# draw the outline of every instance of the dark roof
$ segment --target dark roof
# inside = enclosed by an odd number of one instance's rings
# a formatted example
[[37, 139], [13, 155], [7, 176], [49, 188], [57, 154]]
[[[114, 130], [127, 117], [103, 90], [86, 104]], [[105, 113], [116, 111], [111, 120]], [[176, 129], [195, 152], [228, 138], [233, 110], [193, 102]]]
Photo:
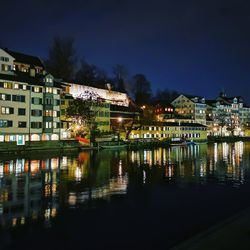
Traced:
[[210, 106], [212, 106], [217, 105], [215, 104], [219, 101], [217, 100], [205, 100], [205, 103]]
[[224, 96], [220, 96], [216, 99], [219, 100], [221, 100], [229, 104], [233, 103], [234, 98], [236, 98], [238, 102], [243, 102], [243, 97], [239, 96], [228, 97]]
[[[45, 76], [46, 75], [38, 75], [37, 73], [35, 77], [31, 77], [29, 74], [29, 73], [22, 72], [16, 71], [18, 72], [14, 72], [11, 74], [0, 74], [0, 79], [3, 80], [21, 82], [26, 83], [31, 85], [44, 86], [44, 84], [43, 80]], [[62, 88], [62, 83], [59, 81], [55, 79], [54, 80], [54, 84], [53, 82], [54, 87], [61, 88]]]
[[205, 97], [202, 96], [190, 95], [182, 94], [185, 96], [190, 99], [199, 98], [197, 99], [202, 99]]
[[175, 100], [181, 95], [185, 96], [186, 97], [192, 101], [194, 102], [193, 98], [194, 99], [197, 98], [197, 103], [206, 104], [204, 103], [203, 103], [202, 99], [206, 100], [205, 99], [203, 96], [190, 95], [186, 94], [180, 94], [177, 98], [173, 99]]
[[27, 64], [34, 66], [38, 66], [44, 68], [44, 66], [42, 62], [38, 57], [25, 54], [18, 52], [12, 51], [8, 49], [4, 49], [5, 51], [6, 52], [12, 56], [13, 57], [14, 57], [16, 62]]

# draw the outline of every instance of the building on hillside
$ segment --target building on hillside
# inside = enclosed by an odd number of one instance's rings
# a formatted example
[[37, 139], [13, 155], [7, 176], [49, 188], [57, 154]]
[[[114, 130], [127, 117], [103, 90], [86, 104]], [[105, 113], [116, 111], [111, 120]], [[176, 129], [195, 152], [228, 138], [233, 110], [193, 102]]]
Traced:
[[69, 93], [75, 98], [92, 99], [101, 99], [111, 104], [115, 105], [128, 107], [129, 105], [129, 98], [127, 94], [122, 92], [114, 91], [107, 87], [107, 89], [103, 89], [90, 86], [77, 84], [73, 83], [66, 83], [70, 86], [69, 89]]
[[[6, 52], [6, 50], [0, 49], [0, 60], [2, 64], [11, 63], [10, 67], [2, 66], [0, 73], [0, 142], [13, 142], [21, 144], [25, 143], [25, 141], [59, 140], [60, 136], [60, 105], [61, 83], [51, 75], [42, 70], [43, 74], [37, 73], [34, 69], [40, 60], [35, 57], [27, 56], [28, 60], [25, 64], [25, 55], [22, 53], [22, 62], [20, 62], [14, 57], [14, 53], [11, 55]], [[18, 65], [20, 64], [24, 65], [29, 72], [16, 68], [14, 71], [14, 64]], [[35, 64], [28, 64], [32, 62]], [[40, 64], [37, 66], [40, 68]]]
[[71, 83], [67, 83], [68, 87], [68, 91], [74, 98], [91, 99], [94, 101], [97, 100], [102, 100], [103, 104], [99, 107], [95, 108], [100, 109], [97, 113], [96, 119], [98, 128], [102, 131], [118, 130], [123, 129], [129, 123], [136, 121], [138, 121], [140, 114], [138, 110], [133, 103], [126, 93], [116, 91], [112, 91], [107, 85], [107, 89], [103, 89], [90, 86], [83, 85]]
[[207, 115], [212, 121], [211, 125], [210, 125], [208, 130], [210, 135], [223, 136], [236, 135], [234, 136], [244, 135], [244, 131], [250, 124], [250, 108], [243, 103], [243, 98], [239, 96], [228, 97], [222, 92], [216, 100], [206, 100], [207, 108], [207, 112], [206, 110]]
[[185, 95], [182, 94], [179, 96], [174, 100], [173, 100], [171, 104], [175, 107], [175, 112], [183, 117], [184, 117], [192, 122], [199, 123], [205, 125], [206, 125], [206, 106], [205, 99], [204, 97]]
[[133, 126], [133, 127], [129, 135], [129, 139], [133, 140], [143, 139], [150, 140], [154, 139], [163, 140], [170, 140], [173, 138], [178, 138], [187, 139], [195, 141], [206, 141], [207, 139], [207, 130], [206, 126], [201, 124], [195, 123], [189, 123], [169, 122], [156, 122], [151, 124], [140, 126]]
[[[104, 100], [100, 97], [97, 94], [99, 90], [100, 89], [96, 88], [84, 89], [84, 92], [79, 93], [79, 95], [73, 95], [76, 97], [73, 97], [71, 89], [72, 85], [73, 84], [65, 83], [63, 85], [63, 89], [61, 105], [61, 124], [62, 128], [61, 132], [62, 138], [70, 138], [75, 136], [75, 133], [73, 132], [74, 128], [73, 129], [74, 125], [72, 122], [72, 118], [66, 116], [66, 111], [72, 101], [76, 98], [81, 98], [87, 100], [92, 99], [92, 103], [93, 103], [92, 107], [93, 111], [95, 114], [95, 121], [98, 129], [102, 132], [106, 132], [110, 131], [110, 103]], [[92, 89], [96, 90], [94, 92], [90, 92], [94, 90]], [[74, 86], [75, 88], [76, 90], [76, 86]], [[78, 88], [81, 89], [83, 88]]]
[[13, 71], [19, 71], [34, 74], [43, 74], [45, 70], [43, 63], [38, 57], [34, 56], [27, 55], [22, 53], [13, 51], [8, 49], [1, 49], [4, 51], [14, 59], [12, 66], [11, 66]]
[[171, 103], [167, 102], [156, 102], [155, 109], [155, 115], [156, 121], [165, 121], [174, 117], [175, 112], [175, 108], [174, 107]]

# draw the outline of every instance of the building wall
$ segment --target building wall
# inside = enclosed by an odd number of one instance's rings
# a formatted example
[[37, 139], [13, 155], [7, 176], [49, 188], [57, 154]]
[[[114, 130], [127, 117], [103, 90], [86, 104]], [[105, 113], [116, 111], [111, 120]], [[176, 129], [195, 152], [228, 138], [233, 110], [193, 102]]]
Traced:
[[110, 131], [110, 104], [108, 103], [100, 103], [96, 108], [97, 110], [96, 117], [95, 121], [97, 122], [97, 126], [99, 130], [103, 132], [106, 131]]
[[7, 53], [2, 49], [0, 47], [0, 73], [5, 73], [12, 70], [13, 68], [13, 64], [14, 58]]
[[193, 98], [192, 100], [183, 95], [181, 95], [175, 99], [172, 103], [172, 104], [175, 108], [176, 113], [186, 118], [194, 120], [196, 123], [200, 123], [201, 124], [206, 125], [206, 104], [198, 100], [198, 98]]
[[139, 130], [132, 130], [130, 134], [129, 139], [157, 139], [161, 140], [175, 138], [184, 138], [195, 141], [202, 141], [207, 140], [207, 132], [206, 127], [196, 124], [195, 126], [191, 126], [187, 125], [183, 126], [144, 126]]
[[90, 99], [88, 98], [92, 97], [92, 99], [100, 98], [105, 100], [105, 101], [116, 105], [127, 106], [129, 105], [129, 100], [127, 94], [115, 91], [105, 89], [101, 89], [93, 87], [83, 85], [75, 84], [70, 83], [70, 93], [74, 98], [79, 97], [83, 98], [84, 99]]
[[[28, 127], [29, 123], [29, 111], [30, 93], [27, 83], [14, 82], [6, 81], [0, 79], [0, 129], [1, 127], [0, 133], [1, 137], [0, 141], [3, 141], [3, 135], [5, 141], [15, 141], [16, 139], [15, 135], [28, 135], [29, 131]], [[5, 122], [3, 121], [8, 121], [9, 125], [5, 126]], [[24, 111], [26, 113], [21, 113]]]

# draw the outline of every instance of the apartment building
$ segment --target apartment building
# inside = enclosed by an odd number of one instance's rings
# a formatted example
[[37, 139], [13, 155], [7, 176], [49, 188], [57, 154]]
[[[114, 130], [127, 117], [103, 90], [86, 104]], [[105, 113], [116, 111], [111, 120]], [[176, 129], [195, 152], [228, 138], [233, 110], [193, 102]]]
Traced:
[[174, 106], [175, 110], [176, 113], [180, 115], [185, 119], [189, 120], [191, 122], [199, 123], [205, 125], [206, 125], [206, 106], [205, 99], [204, 97], [196, 96], [184, 95], [182, 94], [179, 96], [174, 100], [170, 103]]
[[249, 127], [250, 123], [250, 107], [244, 104], [243, 98], [239, 96], [227, 97], [225, 93], [221, 93], [215, 100], [206, 100], [207, 108], [207, 115], [212, 121], [211, 126], [209, 126], [209, 133], [212, 135], [221, 135], [225, 136], [230, 135], [244, 135], [244, 130]]
[[[0, 129], [0, 142], [16, 142], [21, 145], [28, 141], [55, 140], [59, 140], [60, 136], [60, 105], [61, 83], [55, 79], [51, 74], [46, 73], [39, 58], [19, 53], [11, 52], [10, 54], [8, 50], [0, 49]], [[16, 60], [15, 55], [18, 55]], [[20, 61], [17, 60], [21, 57]]]

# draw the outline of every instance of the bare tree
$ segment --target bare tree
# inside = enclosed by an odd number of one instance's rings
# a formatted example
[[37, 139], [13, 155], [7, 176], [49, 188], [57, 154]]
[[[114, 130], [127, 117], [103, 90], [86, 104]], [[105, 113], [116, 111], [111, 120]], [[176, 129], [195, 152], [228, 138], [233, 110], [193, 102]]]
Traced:
[[151, 85], [150, 83], [145, 76], [146, 75], [141, 74], [137, 74], [133, 76], [132, 81], [132, 86], [134, 94], [136, 104], [138, 105], [142, 105], [150, 103], [152, 96]]
[[45, 62], [46, 67], [47, 71], [53, 75], [55, 77], [64, 79], [66, 81], [72, 80], [74, 76], [74, 71], [76, 67], [77, 60], [76, 58], [76, 54], [74, 46], [74, 41], [72, 38], [62, 37], [55, 37], [53, 41], [53, 43], [49, 50], [49, 54], [48, 58]]
[[128, 76], [128, 72], [127, 68], [123, 65], [119, 64], [116, 64], [113, 68], [114, 81], [116, 89], [117, 90], [121, 92], [127, 92], [126, 89], [125, 82]]

